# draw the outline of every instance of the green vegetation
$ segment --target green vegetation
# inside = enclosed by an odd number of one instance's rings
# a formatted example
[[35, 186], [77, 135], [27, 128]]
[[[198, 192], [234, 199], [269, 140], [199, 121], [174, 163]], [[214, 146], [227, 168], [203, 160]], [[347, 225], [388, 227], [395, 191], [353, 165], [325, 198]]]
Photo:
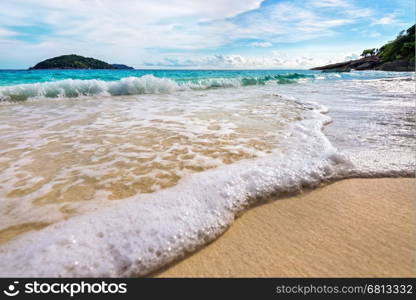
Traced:
[[29, 69], [116, 69], [112, 65], [102, 61], [93, 58], [89, 58], [77, 55], [71, 54], [73, 55], [65, 55], [52, 58], [43, 61], [37, 64]]
[[389, 62], [397, 60], [405, 60], [414, 63], [415, 61], [415, 25], [414, 25], [405, 31], [404, 30], [399, 34], [395, 40], [390, 42], [386, 44], [380, 48], [377, 54], [381, 58], [383, 62]]
[[354, 60], [312, 68], [312, 70], [322, 70], [325, 72], [347, 72], [351, 70], [371, 70], [394, 71], [404, 72], [415, 71], [415, 24], [408, 29], [401, 32], [394, 41], [389, 42], [379, 49], [374, 48], [365, 50], [361, 53], [362, 58]]
[[361, 56], [365, 57], [375, 55], [376, 53], [376, 49], [374, 48], [372, 49], [367, 49], [362, 52]]

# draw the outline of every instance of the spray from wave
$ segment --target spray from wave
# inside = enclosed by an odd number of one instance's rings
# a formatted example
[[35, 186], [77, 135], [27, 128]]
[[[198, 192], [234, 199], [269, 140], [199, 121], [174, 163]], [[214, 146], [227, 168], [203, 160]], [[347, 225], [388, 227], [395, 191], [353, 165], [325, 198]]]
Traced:
[[89, 80], [79, 80], [67, 79], [58, 81], [16, 85], [0, 87], [0, 100], [7, 101], [23, 101], [32, 98], [74, 98], [84, 96], [111, 96], [130, 95], [151, 94], [168, 93], [176, 91], [193, 90], [202, 90], [214, 88], [229, 88], [254, 85], [264, 85], [268, 83], [286, 84], [295, 83], [302, 79], [311, 79], [315, 76], [295, 73], [284, 75], [275, 75], [259, 77], [216, 78], [176, 80], [156, 77], [152, 75], [146, 75], [139, 77], [128, 77], [115, 81], [106, 81], [93, 79]]

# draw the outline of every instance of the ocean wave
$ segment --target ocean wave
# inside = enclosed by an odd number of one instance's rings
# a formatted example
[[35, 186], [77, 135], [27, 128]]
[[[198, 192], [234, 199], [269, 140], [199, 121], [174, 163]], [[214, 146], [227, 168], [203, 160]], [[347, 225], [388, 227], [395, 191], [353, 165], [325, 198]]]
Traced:
[[255, 159], [242, 161], [189, 176], [173, 187], [148, 195], [138, 195], [121, 201], [109, 207], [98, 209], [88, 214], [78, 216], [49, 226], [42, 230], [25, 234], [0, 247], [0, 276], [16, 277], [20, 276], [33, 277], [112, 277], [146, 275], [215, 239], [227, 229], [241, 212], [271, 195], [281, 195], [300, 191], [306, 187], [314, 187], [324, 182], [345, 176], [350, 168], [349, 161], [335, 149], [322, 132], [322, 126], [330, 121], [329, 117], [322, 114], [323, 110], [312, 106], [310, 110], [305, 110], [306, 118], [293, 124], [287, 138], [293, 140], [293, 147], [285, 151]]
[[132, 95], [149, 94], [168, 93], [176, 91], [189, 90], [201, 90], [213, 88], [235, 88], [243, 86], [258, 85], [262, 85], [273, 82], [279, 84], [295, 83], [302, 79], [311, 79], [315, 76], [296, 73], [283, 75], [274, 75], [259, 77], [212, 78], [200, 79], [175, 80], [168, 78], [161, 78], [150, 75], [146, 75], [139, 77], [128, 77], [115, 81], [106, 81], [94, 79], [88, 80], [79, 80], [67, 79], [58, 81], [44, 82], [6, 86], [0, 87], [0, 100], [5, 101], [23, 101], [32, 98], [72, 98], [86, 96], [109, 96]]

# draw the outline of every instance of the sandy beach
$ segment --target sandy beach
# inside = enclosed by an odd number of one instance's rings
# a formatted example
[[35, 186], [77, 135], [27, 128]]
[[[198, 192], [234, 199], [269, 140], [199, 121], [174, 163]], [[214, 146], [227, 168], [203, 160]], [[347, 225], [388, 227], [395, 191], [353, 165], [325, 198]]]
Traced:
[[416, 201], [415, 179], [408, 178], [398, 179], [357, 179], [345, 180], [296, 196], [281, 199], [253, 208], [245, 213], [217, 240], [185, 259], [153, 275], [157, 277], [411, 277], [416, 276], [416, 219], [415, 215]]

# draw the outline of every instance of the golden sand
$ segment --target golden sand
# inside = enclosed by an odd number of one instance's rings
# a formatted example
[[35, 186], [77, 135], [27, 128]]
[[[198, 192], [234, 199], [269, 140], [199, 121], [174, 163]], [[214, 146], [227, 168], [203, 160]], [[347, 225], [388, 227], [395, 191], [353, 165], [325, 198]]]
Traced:
[[415, 179], [406, 178], [402, 179], [356, 179], [340, 181], [320, 189], [293, 197], [278, 200], [259, 206], [248, 211], [235, 221], [231, 228], [217, 240], [186, 259], [154, 275], [160, 277], [389, 277], [416, 277], [416, 196]]

